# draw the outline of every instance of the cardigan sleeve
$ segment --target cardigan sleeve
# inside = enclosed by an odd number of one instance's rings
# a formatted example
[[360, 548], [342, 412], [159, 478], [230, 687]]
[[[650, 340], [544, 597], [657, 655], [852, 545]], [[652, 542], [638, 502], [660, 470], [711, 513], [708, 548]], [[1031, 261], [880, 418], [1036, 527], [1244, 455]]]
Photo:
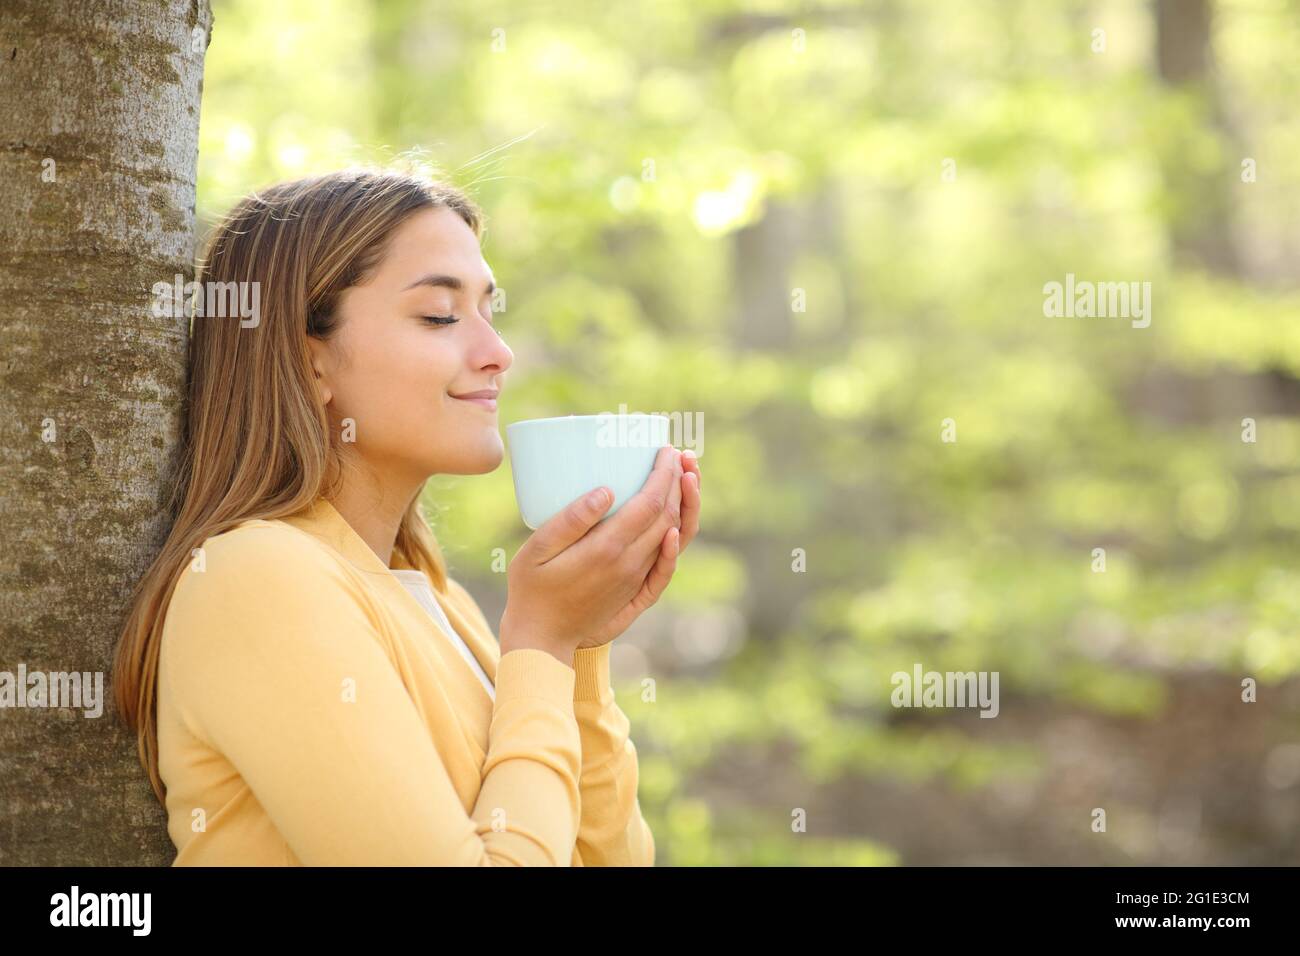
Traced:
[[572, 703], [576, 672], [543, 650], [517, 649], [501, 657], [481, 790], [472, 811], [467, 814], [429, 733], [398, 673], [374, 607], [352, 571], [330, 552], [293, 530], [264, 525], [239, 528], [205, 541], [205, 570], [184, 570], [168, 610], [161, 664], [186, 724], [234, 766], [297, 857], [306, 865], [570, 865], [579, 824], [581, 741]]
[[[581, 815], [577, 840], [578, 862], [586, 866], [636, 865], [652, 866], [656, 855], [653, 834], [642, 816], [637, 796], [639, 768], [636, 749], [629, 735], [630, 721], [616, 703], [610, 679], [611, 642], [597, 648], [577, 649], [574, 658], [575, 677], [573, 707], [581, 738], [581, 771], [580, 775]], [[457, 580], [447, 576], [448, 594], [470, 621], [489, 635], [493, 633], [475, 598]]]
[[654, 866], [655, 842], [648, 824], [642, 816], [638, 798], [638, 762], [636, 749], [629, 735], [630, 722], [615, 700], [609, 673], [610, 642], [595, 648], [579, 648], [575, 653], [575, 682], [574, 711], [581, 734], [581, 817], [576, 846], [584, 866]]

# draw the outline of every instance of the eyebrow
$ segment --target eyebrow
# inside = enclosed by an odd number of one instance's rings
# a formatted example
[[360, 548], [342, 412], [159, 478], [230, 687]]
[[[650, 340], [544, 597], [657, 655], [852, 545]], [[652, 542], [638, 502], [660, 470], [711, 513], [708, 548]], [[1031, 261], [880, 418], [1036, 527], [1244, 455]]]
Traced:
[[[430, 274], [420, 278], [406, 287], [401, 291], [405, 291], [423, 285], [434, 287], [444, 287], [458, 291], [464, 288], [464, 283], [457, 277], [439, 274]], [[489, 280], [483, 294], [490, 294], [496, 290], [495, 281]]]

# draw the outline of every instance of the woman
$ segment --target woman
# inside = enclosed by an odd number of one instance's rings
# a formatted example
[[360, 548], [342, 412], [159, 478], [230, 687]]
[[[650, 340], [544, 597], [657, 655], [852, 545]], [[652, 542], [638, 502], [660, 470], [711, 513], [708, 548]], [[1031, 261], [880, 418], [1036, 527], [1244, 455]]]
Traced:
[[509, 565], [507, 602], [496, 640], [472, 596], [451, 577], [418, 503], [425, 480], [434, 473], [482, 474], [504, 458], [494, 400], [513, 356], [492, 324], [492, 276], [480, 252], [481, 214], [471, 200], [451, 186], [392, 172], [346, 171], [278, 185], [242, 200], [211, 234], [202, 260], [202, 282], [257, 283], [258, 321], [195, 315], [191, 330], [187, 432], [169, 538], [139, 587], [113, 666], [117, 708], [138, 735], [142, 762], [167, 813], [178, 865], [652, 865], [655, 845], [636, 798], [637, 756], [609, 683], [609, 644], [661, 595], [699, 524], [699, 464], [665, 445], [643, 490], [600, 526], [610, 495], [584, 496], [532, 534]]

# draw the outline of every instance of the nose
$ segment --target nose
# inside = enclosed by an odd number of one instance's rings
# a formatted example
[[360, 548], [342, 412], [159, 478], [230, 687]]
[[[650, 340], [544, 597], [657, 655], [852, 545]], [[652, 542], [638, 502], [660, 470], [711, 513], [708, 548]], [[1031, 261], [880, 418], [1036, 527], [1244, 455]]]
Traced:
[[513, 352], [506, 343], [501, 332], [488, 320], [484, 320], [483, 327], [476, 341], [476, 353], [482, 368], [489, 369], [495, 368], [498, 373], [505, 372], [513, 363]]

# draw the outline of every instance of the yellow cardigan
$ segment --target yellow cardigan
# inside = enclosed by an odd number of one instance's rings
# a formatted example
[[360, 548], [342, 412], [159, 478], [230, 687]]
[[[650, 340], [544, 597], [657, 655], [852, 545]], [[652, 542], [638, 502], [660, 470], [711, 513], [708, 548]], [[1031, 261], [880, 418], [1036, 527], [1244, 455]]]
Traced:
[[179, 852], [172, 865], [653, 865], [656, 846], [637, 799], [638, 765], [627, 718], [615, 701], [609, 678], [609, 646], [577, 650], [572, 668], [540, 649], [516, 649], [503, 657], [486, 619], [467, 589], [450, 579], [438, 602], [495, 685], [495, 702], [440, 627], [331, 504], [321, 498], [305, 512], [280, 520], [252, 520], [209, 539], [179, 580], [164, 620], [158, 680], [159, 769], [165, 785], [169, 835]]

